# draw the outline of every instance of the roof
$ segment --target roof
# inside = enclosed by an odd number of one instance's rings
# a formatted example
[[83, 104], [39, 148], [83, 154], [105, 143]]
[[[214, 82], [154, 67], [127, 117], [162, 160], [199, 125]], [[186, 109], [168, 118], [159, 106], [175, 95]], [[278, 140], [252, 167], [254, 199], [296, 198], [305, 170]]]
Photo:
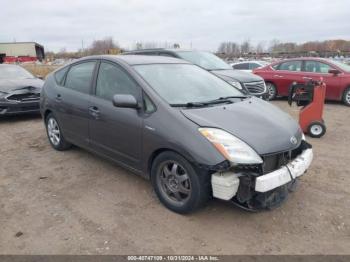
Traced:
[[0, 42], [0, 46], [2, 44], [8, 44], [6, 45], [11, 44], [34, 44], [42, 48], [43, 48], [43, 46], [35, 42]]
[[134, 53], [150, 52], [157, 51], [161, 51], [178, 52], [191, 52], [191, 51], [195, 52], [196, 50], [187, 49], [173, 48], [153, 48], [149, 49], [141, 49], [128, 51], [123, 53], [123, 54]]
[[99, 56], [90, 56], [82, 58], [84, 59], [94, 58], [99, 59], [103, 58], [111, 60], [122, 61], [130, 65], [152, 64], [191, 64], [183, 60], [175, 58], [162, 56], [157, 56], [137, 55], [101, 55]]

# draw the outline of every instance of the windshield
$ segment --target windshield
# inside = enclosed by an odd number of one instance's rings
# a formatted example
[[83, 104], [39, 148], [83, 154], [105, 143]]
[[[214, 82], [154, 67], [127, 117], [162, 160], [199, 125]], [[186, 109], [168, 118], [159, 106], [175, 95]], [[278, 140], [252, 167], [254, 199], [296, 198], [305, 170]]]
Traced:
[[151, 64], [149, 65], [135, 65], [134, 67], [136, 70], [155, 91], [171, 105], [193, 103], [199, 103], [220, 98], [221, 97], [236, 96], [243, 97], [243, 94], [232, 86], [219, 78], [195, 65], [187, 64]]
[[26, 70], [19, 66], [11, 65], [1, 65], [0, 68], [0, 79], [23, 79], [34, 78], [34, 76]]
[[350, 66], [346, 64], [335, 60], [329, 60], [331, 59], [327, 60], [331, 63], [332, 63], [337, 66], [344, 71], [350, 73]]
[[233, 69], [228, 64], [215, 55], [209, 52], [189, 51], [178, 51], [177, 54], [183, 59], [201, 67], [207, 70], [222, 70]]

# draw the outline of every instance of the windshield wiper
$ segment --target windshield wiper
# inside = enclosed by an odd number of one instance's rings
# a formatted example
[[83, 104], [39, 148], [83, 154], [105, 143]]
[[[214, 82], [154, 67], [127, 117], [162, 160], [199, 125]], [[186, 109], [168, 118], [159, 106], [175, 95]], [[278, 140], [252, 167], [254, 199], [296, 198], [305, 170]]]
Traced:
[[202, 107], [207, 105], [206, 103], [198, 102], [187, 102], [189, 103], [179, 104], [170, 104], [170, 106], [175, 107]]
[[228, 96], [224, 97], [220, 97], [217, 99], [212, 100], [204, 102], [202, 103], [209, 104], [214, 104], [228, 102], [233, 103], [230, 99], [234, 98], [238, 98], [243, 99], [248, 97], [246, 96]]
[[206, 101], [200, 102], [190, 102], [182, 104], [169, 104], [173, 107], [189, 107], [187, 108], [196, 107], [202, 107], [215, 104], [226, 103], [233, 103], [233, 101], [229, 99], [234, 98], [246, 98], [246, 96], [228, 96], [226, 97], [221, 97], [217, 99], [213, 100]]

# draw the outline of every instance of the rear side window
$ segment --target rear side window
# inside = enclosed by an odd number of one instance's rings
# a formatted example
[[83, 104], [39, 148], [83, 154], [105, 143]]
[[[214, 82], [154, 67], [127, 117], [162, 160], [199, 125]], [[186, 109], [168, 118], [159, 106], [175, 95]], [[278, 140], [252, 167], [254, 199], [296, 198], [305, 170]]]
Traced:
[[301, 67], [302, 63], [301, 61], [289, 61], [281, 63], [277, 69], [278, 70], [295, 71], [301, 71]]
[[234, 69], [245, 70], [249, 70], [249, 63], [239, 63], [241, 64], [237, 64], [233, 66]]
[[315, 61], [307, 60], [309, 61], [305, 61], [304, 71], [308, 72], [319, 73], [328, 73], [329, 69], [331, 69], [331, 67], [327, 64], [316, 61]]
[[117, 94], [129, 94], [135, 96], [135, 99], [139, 97], [140, 88], [139, 87], [134, 80], [132, 80], [130, 76], [119, 66], [109, 63], [101, 62], [98, 75], [96, 86], [96, 96], [103, 98], [107, 100], [112, 100], [113, 96]]
[[95, 64], [94, 60], [90, 62], [86, 62], [71, 66], [70, 70], [67, 74], [65, 83], [65, 87], [72, 89], [79, 92], [88, 94], [90, 90], [91, 82], [95, 65]]
[[57, 83], [58, 84], [62, 86], [64, 83], [64, 78], [69, 67], [66, 67], [61, 69], [55, 73], [55, 79]]

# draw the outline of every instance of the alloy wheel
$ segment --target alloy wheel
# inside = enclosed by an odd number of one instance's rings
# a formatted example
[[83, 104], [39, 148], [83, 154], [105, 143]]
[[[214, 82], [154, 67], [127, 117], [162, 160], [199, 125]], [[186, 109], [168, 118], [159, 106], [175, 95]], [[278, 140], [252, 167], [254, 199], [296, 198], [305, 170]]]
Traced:
[[58, 146], [60, 142], [61, 138], [60, 134], [60, 130], [57, 121], [53, 118], [49, 118], [47, 122], [47, 127], [49, 138], [51, 142], [54, 146]]
[[178, 163], [174, 161], [165, 161], [160, 167], [159, 171], [157, 178], [157, 183], [159, 184], [161, 193], [171, 202], [175, 204], [180, 205], [184, 204], [190, 197], [191, 193], [191, 184], [189, 176], [186, 170]]
[[345, 99], [348, 104], [350, 104], [350, 88], [345, 95]]
[[276, 90], [274, 85], [270, 83], [266, 83], [267, 88], [268, 92], [268, 100], [271, 100], [275, 98], [276, 94]]

